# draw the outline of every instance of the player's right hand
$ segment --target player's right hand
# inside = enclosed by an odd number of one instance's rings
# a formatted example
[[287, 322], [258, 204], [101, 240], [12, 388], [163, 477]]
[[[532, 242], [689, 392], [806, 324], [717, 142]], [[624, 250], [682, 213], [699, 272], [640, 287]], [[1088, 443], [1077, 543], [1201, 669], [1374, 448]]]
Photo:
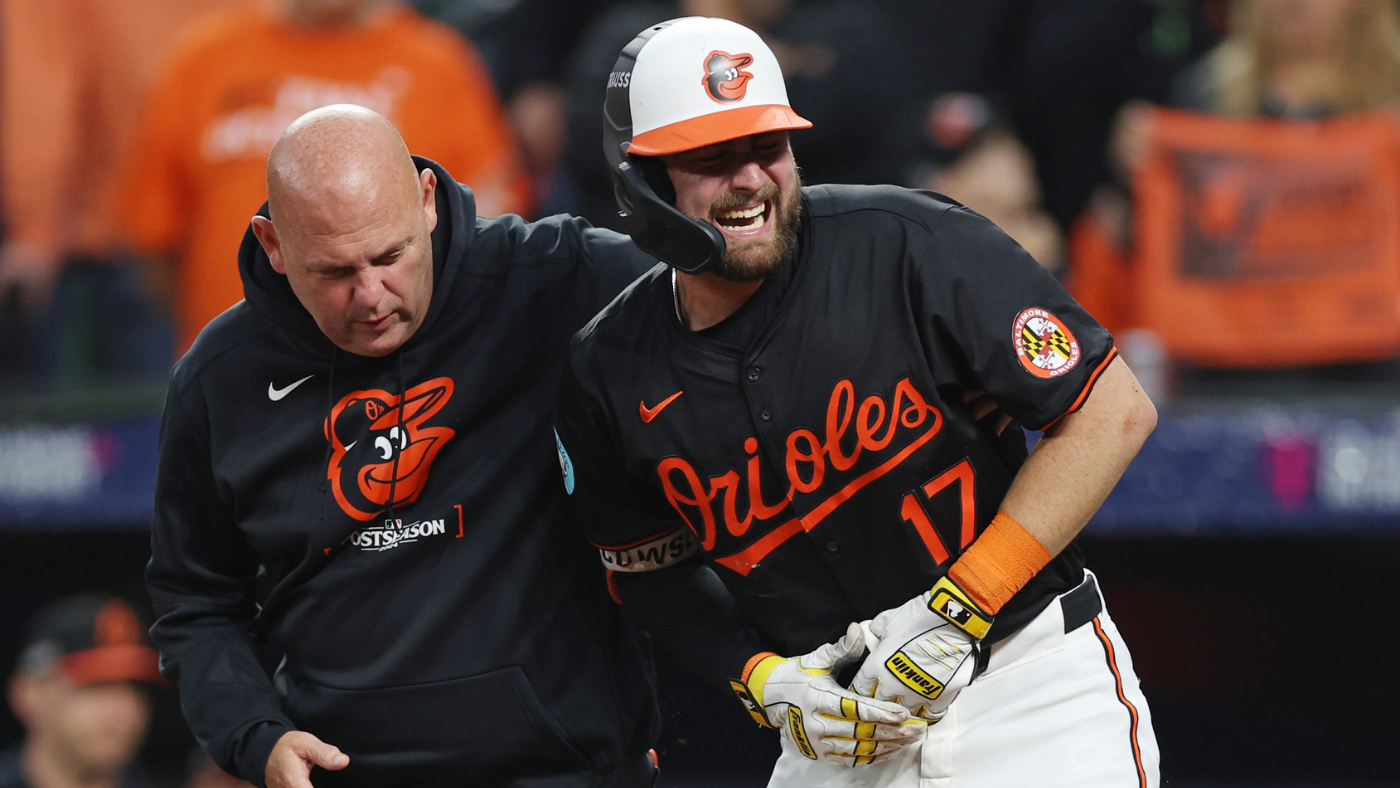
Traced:
[[843, 638], [801, 657], [785, 658], [775, 655], [767, 656], [751, 671], [747, 683], [731, 682], [732, 687], [758, 722], [781, 731], [784, 746], [809, 759], [848, 766], [878, 763], [891, 757], [901, 748], [921, 737], [925, 726], [900, 705], [859, 696], [839, 686], [831, 674], [859, 659], [865, 649], [863, 632], [859, 624], [852, 624]]
[[918, 718], [932, 724], [940, 721], [959, 692], [971, 682], [982, 640], [990, 629], [993, 617], [979, 608], [955, 582], [944, 576], [928, 591], [862, 625], [871, 653], [862, 664], [850, 688], [860, 695], [901, 704]]
[[344, 769], [349, 763], [349, 758], [337, 748], [323, 742], [314, 735], [301, 731], [289, 731], [279, 738], [268, 759], [265, 769], [265, 783], [268, 788], [313, 788], [309, 775], [315, 766], [330, 770]]

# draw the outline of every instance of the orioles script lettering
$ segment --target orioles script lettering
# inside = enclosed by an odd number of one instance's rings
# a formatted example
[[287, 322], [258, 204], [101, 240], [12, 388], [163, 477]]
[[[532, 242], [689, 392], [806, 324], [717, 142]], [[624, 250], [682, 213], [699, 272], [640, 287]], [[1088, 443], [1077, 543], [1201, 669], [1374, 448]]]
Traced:
[[[738, 560], [718, 560], [743, 574], [772, 549], [799, 530], [809, 530], [863, 487], [889, 472], [937, 434], [942, 425], [942, 414], [924, 398], [907, 377], [896, 383], [892, 404], [879, 395], [869, 395], [858, 405], [853, 382], [842, 379], [833, 389], [828, 403], [823, 436], [803, 427], [792, 431], [786, 439], [782, 466], [786, 474], [786, 494], [772, 503], [762, 499], [762, 462], [756, 437], [748, 437], [743, 444], [748, 457], [742, 474], [734, 468], [704, 481], [688, 460], [672, 456], [658, 462], [657, 471], [668, 502], [699, 537], [704, 551], [714, 550], [720, 521], [731, 536], [743, 537], [753, 525], [785, 515], [791, 518], [771, 534], [744, 551]], [[795, 495], [816, 492], [840, 473], [853, 470], [864, 453], [880, 453], [900, 444], [900, 450], [876, 466], [847, 481], [803, 516], [793, 516], [790, 509]], [[903, 435], [910, 440], [896, 442]]]

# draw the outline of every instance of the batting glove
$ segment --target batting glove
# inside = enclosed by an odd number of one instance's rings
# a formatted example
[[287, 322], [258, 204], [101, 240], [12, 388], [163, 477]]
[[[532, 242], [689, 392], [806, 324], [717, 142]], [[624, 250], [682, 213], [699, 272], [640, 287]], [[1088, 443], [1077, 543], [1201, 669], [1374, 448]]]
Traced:
[[982, 640], [990, 629], [993, 617], [978, 607], [956, 583], [946, 577], [939, 580], [931, 590], [863, 624], [871, 652], [861, 666], [850, 688], [856, 693], [873, 699], [898, 703], [912, 712], [915, 717], [930, 723], [941, 720], [958, 693], [972, 681]]
[[772, 654], [753, 667], [747, 682], [731, 681], [731, 686], [759, 725], [780, 729], [784, 748], [790, 748], [808, 759], [849, 766], [879, 763], [922, 735], [924, 725], [910, 718], [909, 710], [897, 704], [860, 696], [839, 686], [832, 676], [833, 672], [857, 661], [865, 650], [863, 632], [859, 624], [851, 624], [845, 636], [835, 643], [825, 645], [806, 655], [788, 659]]

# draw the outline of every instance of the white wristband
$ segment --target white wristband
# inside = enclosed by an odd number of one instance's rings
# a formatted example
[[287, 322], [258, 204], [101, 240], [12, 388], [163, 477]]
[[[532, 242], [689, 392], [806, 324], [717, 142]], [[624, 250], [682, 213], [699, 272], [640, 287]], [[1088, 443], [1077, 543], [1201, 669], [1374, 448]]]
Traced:
[[695, 553], [699, 545], [692, 531], [684, 525], [674, 530], [649, 541], [626, 548], [599, 548], [602, 563], [608, 570], [620, 572], [645, 572], [658, 570], [678, 563]]

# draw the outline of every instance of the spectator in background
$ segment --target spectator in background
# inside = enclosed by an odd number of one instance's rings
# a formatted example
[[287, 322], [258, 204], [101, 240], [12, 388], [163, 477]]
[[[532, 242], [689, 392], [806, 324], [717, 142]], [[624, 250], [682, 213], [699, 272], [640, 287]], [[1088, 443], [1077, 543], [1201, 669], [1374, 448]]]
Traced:
[[1206, 30], [1194, 31], [1185, 12], [1200, 0], [1148, 2], [1141, 0], [1018, 0], [1009, 32], [1004, 72], [998, 81], [1013, 121], [1037, 162], [1047, 209], [1065, 229], [1072, 226], [1097, 187], [1113, 176], [1104, 154], [1117, 110], [1134, 98], [1161, 99], [1175, 72], [1206, 39]]
[[[168, 349], [151, 352], [143, 344], [153, 340], [123, 333], [140, 329], [121, 325], [116, 310], [143, 311], [142, 290], [131, 273], [110, 264], [113, 237], [110, 198], [119, 159], [131, 140], [145, 95], [178, 30], [198, 16], [239, 0], [34, 0], [0, 2], [0, 167], [5, 235], [0, 251], [0, 295], [19, 304], [28, 315], [21, 325], [49, 344], [40, 352], [50, 370], [62, 355], [74, 364], [140, 364], [143, 355], [153, 355], [161, 370], [168, 363]], [[42, 329], [34, 330], [35, 317], [46, 312], [56, 287], [60, 292], [58, 313], [48, 316]], [[70, 337], [84, 317], [96, 335]], [[114, 348], [113, 339], [130, 340], [126, 353]], [[13, 348], [11, 357], [33, 353], [30, 348]], [[72, 271], [60, 287], [60, 275], [70, 263]], [[74, 314], [86, 305], [94, 314]], [[73, 344], [89, 345], [85, 354]]]
[[523, 164], [529, 176], [530, 200], [535, 218], [573, 212], [578, 200], [576, 182], [562, 163], [567, 144], [567, 96], [559, 85], [546, 81], [528, 83], [516, 90], [508, 105], [513, 130], [519, 142]]
[[8, 700], [15, 715], [25, 729], [25, 737], [17, 748], [0, 754], [0, 788], [133, 788], [144, 783], [128, 770], [145, 738], [151, 713], [150, 700], [141, 684], [159, 681], [157, 652], [147, 643], [145, 631], [129, 604], [119, 599], [101, 595], [84, 595], [61, 599], [36, 612], [25, 631], [16, 670], [9, 680]]
[[[1217, 48], [1183, 73], [1174, 84], [1170, 103], [1181, 108], [1238, 117], [1314, 119], [1393, 106], [1400, 95], [1400, 20], [1394, 0], [1235, 0], [1233, 31]], [[1128, 176], [1142, 163], [1149, 137], [1147, 103], [1128, 104], [1119, 115], [1111, 152], [1118, 167]]]
[[243, 297], [235, 256], [251, 215], [266, 198], [265, 162], [273, 143], [293, 119], [314, 108], [336, 103], [360, 103], [392, 119], [414, 153], [436, 160], [473, 188], [481, 216], [527, 211], [528, 185], [519, 170], [515, 145], [491, 81], [474, 50], [457, 33], [392, 0], [278, 0], [274, 3], [250, 2], [199, 25], [183, 43], [155, 89], [121, 186], [121, 214], [129, 245], [140, 254], [174, 259], [172, 293], [181, 350], [207, 322]]
[[621, 4], [599, 18], [583, 36], [566, 70], [566, 89], [569, 94], [568, 164], [579, 180], [581, 189], [579, 212], [596, 224], [620, 227], [606, 163], [596, 152], [607, 76], [619, 52], [642, 28], [677, 16], [703, 16], [730, 19], [758, 32], [780, 60], [792, 106], [815, 125], [792, 136], [792, 144], [806, 183], [893, 183], [899, 170], [883, 141], [884, 127], [896, 114], [911, 90], [900, 47], [894, 45], [896, 27], [878, 6], [847, 0], [795, 3], [790, 0], [681, 0], [675, 3], [646, 2]]
[[1058, 226], [1041, 205], [1042, 191], [1031, 154], [1010, 127], [995, 114], [990, 103], [980, 95], [964, 93], [946, 93], [935, 98], [929, 107], [917, 150], [909, 154], [914, 186], [949, 196], [993, 221], [1053, 274], [1063, 269], [1064, 245]]
[[1185, 73], [1174, 92], [1173, 103], [1184, 108], [1244, 117], [1318, 118], [1340, 113], [1377, 109], [1392, 104], [1400, 94], [1400, 24], [1393, 0], [1239, 0], [1235, 6], [1235, 31], [1203, 61]]

